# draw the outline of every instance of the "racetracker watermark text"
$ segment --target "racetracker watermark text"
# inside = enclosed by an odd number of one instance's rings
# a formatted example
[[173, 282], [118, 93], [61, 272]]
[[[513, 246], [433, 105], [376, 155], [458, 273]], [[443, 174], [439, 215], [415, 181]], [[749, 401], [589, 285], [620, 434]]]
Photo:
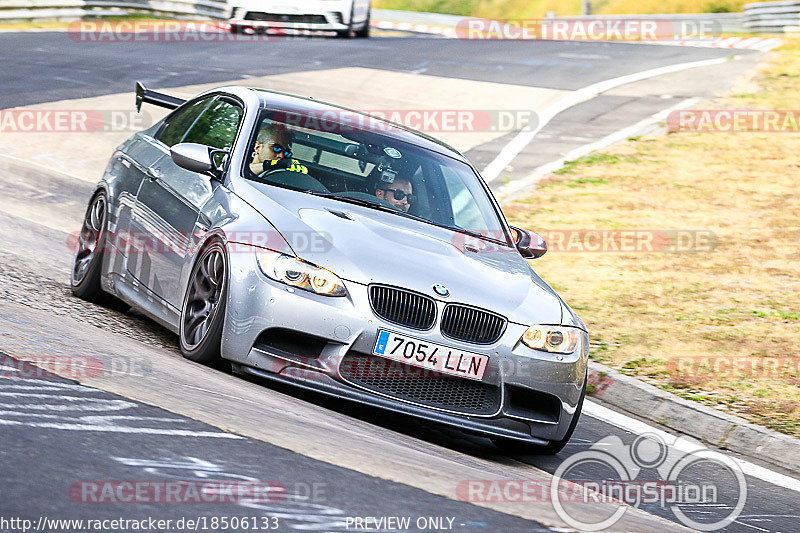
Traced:
[[153, 117], [146, 112], [139, 113], [134, 110], [87, 110], [65, 109], [13, 109], [0, 111], [0, 133], [84, 133], [138, 131], [153, 125]]
[[766, 110], [720, 109], [708, 110], [700, 109], [672, 111], [667, 118], [667, 126], [670, 131], [732, 133], [751, 132], [800, 133], [800, 110]]
[[81, 481], [70, 484], [69, 493], [71, 501], [79, 503], [106, 504], [128, 503], [133, 504], [178, 504], [195, 503], [208, 504], [278, 502], [284, 500], [287, 494], [286, 487], [281, 483], [269, 481], [253, 482], [249, 481], [209, 480], [175, 480], [171, 481], [157, 480], [127, 480], [123, 481]]
[[674, 19], [619, 17], [592, 17], [594, 18], [524, 19], [511, 19], [497, 20], [470, 18], [461, 19], [456, 27], [456, 34], [460, 39], [471, 40], [525, 40], [532, 39], [578, 41], [642, 41], [646, 42], [669, 41], [677, 41], [715, 37], [721, 35], [721, 26], [719, 22], [689, 17], [682, 19]]
[[192, 22], [168, 20], [133, 20], [107, 21], [77, 21], [69, 24], [68, 35], [71, 40], [80, 43], [113, 43], [117, 42], [144, 43], [150, 42], [165, 43], [175, 42], [179, 43], [236, 42], [272, 41], [287, 37], [283, 35], [277, 35], [270, 33], [234, 33], [224, 26], [203, 22]]
[[362, 109], [357, 112], [349, 110], [331, 110], [320, 112], [307, 112], [303, 113], [285, 112], [277, 112], [272, 120], [291, 126], [331, 133], [342, 133], [365, 130], [382, 132], [395, 130], [399, 126], [425, 132], [454, 133], [489, 132], [511, 132], [526, 128], [535, 128], [538, 124], [538, 115], [532, 110], [516, 109]]
[[113, 375], [145, 376], [152, 372], [152, 363], [147, 359], [137, 356], [123, 357], [119, 356], [113, 357], [93, 355], [67, 355], [63, 354], [43, 355], [29, 355], [22, 359], [15, 359], [0, 353], [0, 378], [7, 379], [50, 379], [57, 376], [78, 380], [82, 379]]
[[[121, 231], [105, 231], [105, 241], [92, 252], [97, 254], [112, 253], [135, 254], [178, 254], [183, 255], [195, 252], [203, 240], [205, 234], [201, 232]], [[265, 230], [263, 231], [232, 231], [226, 235], [229, 253], [253, 253], [255, 247], [290, 253], [294, 251], [298, 253], [308, 252], [321, 253], [329, 251], [332, 246], [332, 236], [326, 232], [305, 231], [283, 232]], [[66, 246], [74, 253], [82, 250], [85, 242], [96, 240], [100, 232], [85, 230], [81, 232], [72, 232], [67, 237]]]
[[[546, 241], [548, 252], [592, 253], [685, 253], [712, 252], [719, 242], [716, 234], [710, 230], [677, 229], [669, 230], [628, 229], [618, 230], [596, 229], [575, 229], [573, 230], [537, 230], [536, 233]], [[469, 235], [458, 233], [453, 236], [453, 243], [458, 249], [469, 248], [482, 252], [501, 251], [506, 249], [492, 242]], [[504, 241], [504, 236], [499, 232], [480, 232], [497, 241]]]
[[667, 371], [672, 378], [690, 378], [723, 379], [758, 378], [779, 379], [794, 375], [800, 375], [800, 357], [717, 356], [680, 356], [667, 359]]

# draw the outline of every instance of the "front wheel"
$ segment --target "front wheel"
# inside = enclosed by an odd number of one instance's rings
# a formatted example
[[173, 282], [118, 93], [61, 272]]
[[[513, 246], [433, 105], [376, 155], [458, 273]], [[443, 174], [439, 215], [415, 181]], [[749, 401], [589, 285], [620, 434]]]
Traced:
[[191, 273], [181, 314], [179, 335], [181, 352], [187, 359], [207, 365], [218, 367], [223, 366], [220, 351], [227, 294], [228, 271], [227, 258], [224, 247], [220, 241], [214, 240], [204, 248], [198, 257]]
[[370, 35], [370, 22], [371, 16], [368, 12], [368, 15], [363, 27], [355, 32], [355, 38], [368, 38]]
[[576, 409], [566, 433], [563, 438], [557, 441], [551, 441], [546, 445], [542, 446], [530, 444], [520, 441], [498, 437], [492, 437], [491, 440], [496, 446], [505, 452], [516, 454], [554, 455], [561, 451], [567, 444], [572, 436], [579, 420], [586, 393], [587, 379], [585, 378], [583, 387], [578, 402]]

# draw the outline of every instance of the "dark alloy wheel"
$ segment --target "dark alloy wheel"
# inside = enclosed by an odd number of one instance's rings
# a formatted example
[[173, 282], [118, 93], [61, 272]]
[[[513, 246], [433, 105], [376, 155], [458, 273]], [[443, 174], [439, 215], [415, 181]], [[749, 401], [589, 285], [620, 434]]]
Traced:
[[206, 246], [200, 254], [190, 276], [180, 320], [180, 348], [186, 358], [206, 365], [221, 366], [220, 347], [226, 302], [227, 280], [227, 258], [223, 245], [215, 239]]
[[369, 38], [370, 34], [371, 13], [368, 13], [367, 18], [365, 22], [363, 27], [355, 32], [355, 38]]
[[97, 302], [106, 299], [106, 294], [102, 291], [100, 283], [102, 256], [105, 250], [105, 243], [108, 212], [108, 205], [106, 193], [101, 191], [93, 197], [87, 209], [78, 239], [77, 250], [71, 273], [71, 289], [74, 295], [85, 300]]

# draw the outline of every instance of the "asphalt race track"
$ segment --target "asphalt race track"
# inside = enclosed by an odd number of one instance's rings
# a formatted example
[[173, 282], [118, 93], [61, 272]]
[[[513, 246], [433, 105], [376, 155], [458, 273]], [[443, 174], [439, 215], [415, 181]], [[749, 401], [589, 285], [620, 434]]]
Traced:
[[[181, 358], [174, 335], [134, 313], [91, 305], [72, 297], [69, 290], [70, 234], [76, 232], [98, 175], [94, 161], [108, 157], [125, 130], [87, 138], [80, 134], [0, 131], [0, 400], [0, 519], [20, 518], [51, 531], [68, 531], [50, 519], [191, 519], [238, 518], [241, 531], [253, 520], [263, 529], [327, 531], [455, 530], [462, 531], [572, 531], [545, 496], [524, 501], [462, 497], [468, 481], [534, 480], [545, 485], [563, 462], [588, 450], [640, 442], [639, 435], [598, 407], [583, 416], [571, 442], [557, 457], [507, 456], [485, 439], [313, 394], [201, 367]], [[63, 32], [0, 33], [0, 109], [84, 106], [107, 100], [112, 110], [133, 104], [133, 81], [161, 90], [252, 80], [267, 86], [308, 87], [308, 94], [353, 107], [375, 106], [452, 101], [454, 107], [500, 109], [506, 92], [515, 94], [514, 110], [530, 95], [544, 95], [552, 101], [595, 83], [660, 67], [735, 55], [730, 50], [614, 43], [461, 41], [430, 38], [382, 37], [351, 41], [314, 37], [247, 43], [75, 43]], [[627, 84], [580, 103], [556, 117], [515, 159], [507, 173], [511, 181], [524, 179], [539, 166], [688, 99], [708, 97], [725, 90], [760, 58], [759, 52], [737, 51], [738, 59]], [[745, 503], [739, 517], [723, 531], [797, 531], [799, 481], [748, 456]], [[719, 491], [718, 505], [681, 508], [692, 519], [707, 524], [727, 515], [741, 499], [739, 478], [708, 463], [686, 468], [682, 481], [702, 485], [713, 482]], [[610, 531], [676, 531], [684, 527], [669, 507], [651, 503], [629, 510]], [[269, 501], [191, 501], [187, 489], [208, 481], [269, 488]], [[182, 501], [150, 495], [152, 501], [131, 503], [97, 488], [127, 482], [165, 482], [180, 482]], [[486, 131], [480, 138], [452, 137], [480, 169], [490, 163], [519, 131]], [[55, 356], [93, 359], [96, 369], [74, 382], [39, 370], [20, 360]], [[607, 501], [564, 505], [586, 520], [608, 517], [617, 507]], [[606, 479], [608, 474], [602, 465], [586, 463], [570, 479]], [[367, 517], [410, 517], [410, 526], [389, 522], [356, 522]], [[636, 479], [660, 479], [654, 468], [643, 468]], [[668, 441], [666, 449], [677, 452], [685, 445]], [[0, 531], [22, 531], [0, 520]], [[350, 74], [331, 80], [328, 70]], [[547, 106], [530, 103], [538, 113]]]

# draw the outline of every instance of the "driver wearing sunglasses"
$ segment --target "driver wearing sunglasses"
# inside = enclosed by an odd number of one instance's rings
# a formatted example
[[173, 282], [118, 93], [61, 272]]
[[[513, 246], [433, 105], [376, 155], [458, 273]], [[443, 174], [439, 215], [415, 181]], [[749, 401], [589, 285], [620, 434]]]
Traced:
[[257, 136], [253, 149], [252, 156], [252, 160], [249, 166], [250, 170], [257, 176], [275, 166], [277, 162], [283, 159], [290, 160], [292, 156], [291, 150], [293, 138], [292, 132], [281, 125], [272, 123], [262, 127]]
[[413, 189], [410, 181], [401, 177], [396, 177], [391, 184], [384, 183], [380, 183], [375, 190], [375, 196], [387, 202], [396, 208], [406, 213], [417, 198], [412, 193]]

